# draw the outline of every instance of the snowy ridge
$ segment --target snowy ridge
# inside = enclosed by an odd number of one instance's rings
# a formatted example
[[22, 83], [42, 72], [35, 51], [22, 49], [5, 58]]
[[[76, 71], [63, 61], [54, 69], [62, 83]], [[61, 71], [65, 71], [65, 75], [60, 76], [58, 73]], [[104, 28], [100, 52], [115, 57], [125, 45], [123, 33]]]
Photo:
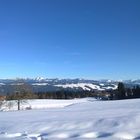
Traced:
[[113, 89], [113, 90], [117, 89], [117, 85], [113, 84], [110, 85], [112, 86], [106, 86], [103, 84], [97, 85], [90, 83], [79, 83], [75, 84], [67, 84], [63, 85], [65, 84], [61, 85], [55, 85], [56, 87], [71, 88], [81, 88], [81, 89], [90, 91], [91, 90], [99, 90], [100, 91], [109, 89]]
[[36, 86], [45, 86], [49, 84], [47, 83], [34, 83], [31, 85]]
[[69, 88], [82, 88], [84, 90], [96, 89], [101, 90], [100, 87], [100, 86], [95, 85], [87, 83], [76, 83], [78, 84], [73, 84], [59, 85], [54, 85], [58, 87]]

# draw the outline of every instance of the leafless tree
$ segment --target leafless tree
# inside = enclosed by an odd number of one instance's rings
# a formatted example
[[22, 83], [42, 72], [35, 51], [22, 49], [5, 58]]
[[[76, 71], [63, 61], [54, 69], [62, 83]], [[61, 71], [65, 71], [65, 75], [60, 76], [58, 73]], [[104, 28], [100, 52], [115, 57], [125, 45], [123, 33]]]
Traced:
[[9, 95], [9, 99], [14, 100], [16, 100], [18, 109], [19, 111], [21, 108], [21, 104], [28, 102], [27, 101], [27, 99], [31, 99], [36, 98], [38, 97], [33, 93], [32, 86], [24, 82], [24, 80], [22, 80], [18, 81], [16, 84], [15, 82], [14, 90], [14, 94], [10, 96]]

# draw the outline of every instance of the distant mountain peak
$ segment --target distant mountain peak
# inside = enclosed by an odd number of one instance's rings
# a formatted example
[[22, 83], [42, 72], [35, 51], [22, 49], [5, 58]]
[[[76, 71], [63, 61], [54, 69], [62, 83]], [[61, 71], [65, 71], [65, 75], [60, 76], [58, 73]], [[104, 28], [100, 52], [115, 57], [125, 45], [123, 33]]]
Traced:
[[36, 77], [35, 80], [38, 81], [42, 81], [47, 79], [43, 77], [42, 77]]

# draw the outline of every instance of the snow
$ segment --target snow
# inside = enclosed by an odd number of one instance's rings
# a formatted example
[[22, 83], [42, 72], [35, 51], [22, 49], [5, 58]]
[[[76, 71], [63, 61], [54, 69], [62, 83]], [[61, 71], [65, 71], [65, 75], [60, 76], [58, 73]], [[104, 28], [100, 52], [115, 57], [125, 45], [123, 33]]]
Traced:
[[106, 89], [110, 89], [114, 90], [117, 89], [118, 86], [114, 84], [111, 85], [113, 86], [108, 86], [103, 88]]
[[67, 84], [63, 85], [65, 84], [55, 85], [56, 87], [71, 88], [83, 88], [81, 89], [90, 91], [91, 89], [96, 90], [103, 91], [107, 89], [113, 89], [113, 90], [117, 89], [117, 85], [113, 84], [110, 85], [112, 86], [105, 86], [105, 84], [102, 84], [102, 83], [98, 85], [97, 85], [90, 83], [79, 83], [75, 84]]
[[108, 83], [111, 83], [113, 81], [111, 80], [107, 80]]
[[100, 83], [100, 86], [104, 86], [104, 84], [102, 83]]
[[[33, 99], [31, 100], [21, 100], [21, 107], [20, 105], [21, 110], [34, 109], [40, 109], [55, 108], [61, 108], [72, 105], [78, 103], [82, 103], [87, 101], [85, 99], [73, 100], [62, 100], [46, 99]], [[17, 101], [16, 100], [12, 100], [10, 101], [4, 101], [2, 106], [0, 107], [0, 111], [11, 111], [16, 110], [18, 109], [17, 105]]]
[[24, 85], [24, 83], [11, 83], [13, 84], [9, 84], [12, 85]]
[[100, 86], [89, 83], [79, 83], [75, 84], [71, 84], [59, 85], [54, 85], [58, 87], [69, 88], [82, 88], [84, 90], [89, 90], [90, 92], [91, 89], [102, 90], [104, 90], [100, 88]]
[[[28, 104], [31, 106], [32, 110], [11, 111], [13, 110], [0, 112], [0, 140], [64, 140], [86, 140], [90, 139], [103, 140], [132, 140], [134, 139], [139, 140], [140, 138], [140, 99], [136, 99], [115, 101], [98, 101], [92, 98], [86, 98], [84, 99], [62, 100], [28, 100]], [[22, 107], [25, 109], [25, 103]], [[15, 103], [15, 108], [17, 107]]]
[[34, 83], [31, 85], [36, 86], [45, 86], [49, 84], [47, 83]]
[[6, 85], [4, 83], [0, 83], [0, 85]]
[[35, 80], [40, 81], [45, 80], [47, 78], [41, 77], [36, 77]]

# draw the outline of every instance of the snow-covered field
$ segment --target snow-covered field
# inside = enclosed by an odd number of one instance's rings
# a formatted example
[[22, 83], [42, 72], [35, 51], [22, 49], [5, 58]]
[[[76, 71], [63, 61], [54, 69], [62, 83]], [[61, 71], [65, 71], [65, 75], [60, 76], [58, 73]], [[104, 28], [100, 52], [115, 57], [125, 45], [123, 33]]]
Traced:
[[[0, 140], [64, 140], [62, 139], [71, 140], [86, 140], [91, 139], [102, 140], [100, 139], [107, 140], [128, 140], [132, 139], [139, 140], [140, 138], [140, 99], [127, 100], [117, 101], [97, 101], [91, 98], [84, 98], [86, 99], [63, 100], [29, 100], [28, 105], [33, 110], [9, 111], [0, 111]], [[16, 110], [17, 106], [15, 105], [9, 110]], [[28, 106], [24, 104], [21, 109], [25, 109]]]
[[[33, 100], [34, 99], [30, 100], [21, 100], [20, 102], [20, 106], [21, 110], [39, 109], [45, 109], [50, 108], [48, 109], [53, 108], [53, 109], [56, 108], [61, 108], [69, 106], [74, 104], [86, 102], [86, 100], [84, 99], [80, 99], [76, 100], [78, 99], [68, 100], [61, 100], [45, 99], [37, 99]], [[2, 106], [0, 107], [0, 111], [11, 111], [18, 110], [17, 102], [16, 100], [12, 100], [10, 101], [4, 101]]]

